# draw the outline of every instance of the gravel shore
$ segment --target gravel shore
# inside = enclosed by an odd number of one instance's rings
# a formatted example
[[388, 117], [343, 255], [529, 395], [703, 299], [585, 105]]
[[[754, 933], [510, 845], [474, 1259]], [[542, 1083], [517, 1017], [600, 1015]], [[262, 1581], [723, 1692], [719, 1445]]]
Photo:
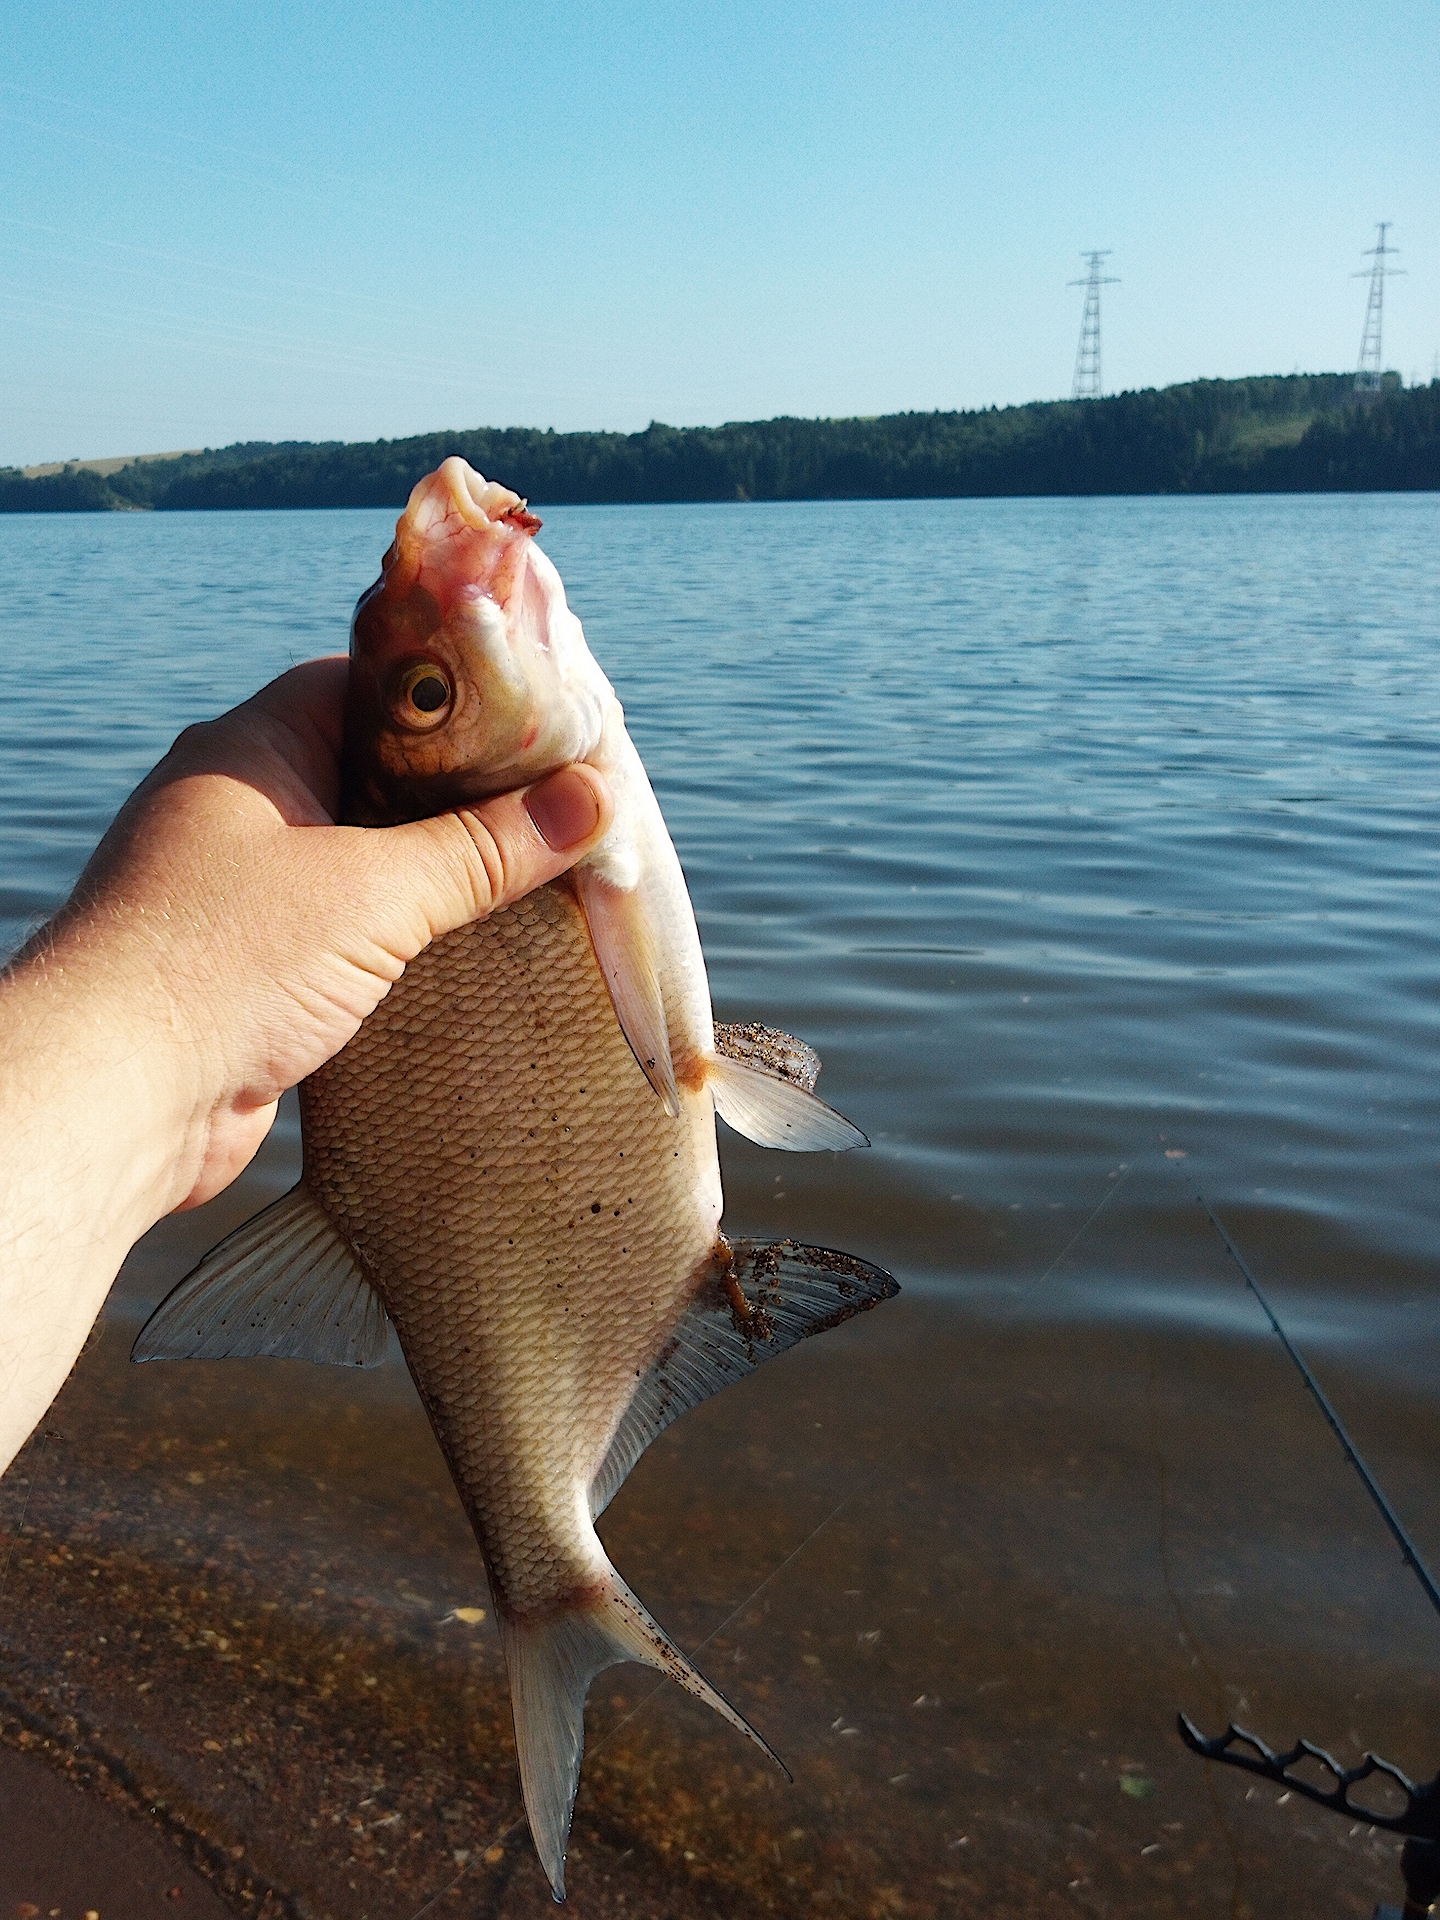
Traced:
[[[1395, 1842], [1194, 1759], [1173, 1734], [1177, 1708], [1214, 1730], [1235, 1715], [1278, 1744], [1306, 1732], [1352, 1760], [1370, 1743], [1419, 1774], [1436, 1767], [1433, 1622], [1271, 1343], [1185, 1328], [1111, 1323], [912, 1294], [802, 1349], [679, 1422], [647, 1455], [603, 1523], [615, 1565], [794, 1769], [792, 1786], [706, 1710], [632, 1666], [596, 1682], [568, 1876], [572, 1911], [586, 1916], [842, 1916], [1259, 1915], [1290, 1908], [1361, 1920], [1398, 1890]], [[135, 1293], [155, 1293], [215, 1231], [214, 1220], [153, 1235], [50, 1418], [0, 1485], [0, 1559], [14, 1541], [0, 1627], [6, 1861], [58, 1873], [66, 1821], [77, 1837], [62, 1915], [151, 1916], [144, 1876], [158, 1857], [185, 1894], [165, 1911], [412, 1920], [421, 1912], [516, 1919], [553, 1911], [520, 1817], [507, 1693], [477, 1552], [407, 1377], [397, 1365], [367, 1375], [281, 1363], [129, 1366]], [[1440, 1439], [1426, 1407], [1366, 1393], [1359, 1376], [1344, 1382], [1397, 1498], [1410, 1500]], [[118, 1834], [111, 1892], [93, 1900], [82, 1868]], [[87, 1797], [19, 1747], [66, 1756]], [[1115, 1225], [1115, 1262], [1154, 1261]]]

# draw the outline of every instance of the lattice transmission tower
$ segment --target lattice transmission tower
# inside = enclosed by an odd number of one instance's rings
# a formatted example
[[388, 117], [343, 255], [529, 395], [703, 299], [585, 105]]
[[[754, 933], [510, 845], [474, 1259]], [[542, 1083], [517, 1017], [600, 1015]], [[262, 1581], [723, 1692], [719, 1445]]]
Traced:
[[1377, 223], [1378, 237], [1376, 246], [1367, 251], [1367, 257], [1373, 257], [1374, 266], [1351, 277], [1370, 279], [1369, 293], [1355, 384], [1356, 395], [1377, 396], [1381, 390], [1383, 369], [1382, 333], [1384, 285], [1387, 278], [1401, 276], [1405, 271], [1387, 265], [1388, 258], [1399, 253], [1399, 249], [1386, 244], [1386, 235], [1391, 222]]
[[1100, 312], [1100, 287], [1119, 284], [1118, 279], [1103, 276], [1103, 265], [1111, 249], [1081, 252], [1088, 268], [1087, 275], [1067, 284], [1085, 287], [1085, 298], [1072, 392], [1074, 398], [1099, 398], [1102, 392]]

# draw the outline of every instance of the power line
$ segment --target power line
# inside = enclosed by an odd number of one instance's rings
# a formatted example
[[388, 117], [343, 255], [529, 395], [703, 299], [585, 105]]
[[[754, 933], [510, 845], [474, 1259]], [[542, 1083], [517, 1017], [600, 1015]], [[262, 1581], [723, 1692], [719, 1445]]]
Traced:
[[1067, 284], [1085, 287], [1085, 299], [1072, 390], [1072, 398], [1099, 398], [1102, 393], [1100, 321], [1100, 287], [1119, 284], [1118, 279], [1103, 276], [1103, 264], [1111, 249], [1082, 252], [1088, 268], [1087, 276]]
[[[1378, 396], [1382, 386], [1382, 330], [1384, 285], [1386, 278], [1400, 276], [1404, 271], [1387, 265], [1387, 259], [1400, 250], [1386, 245], [1386, 235], [1391, 222], [1377, 223], [1378, 235], [1377, 246], [1366, 251], [1375, 263], [1368, 272], [1369, 292], [1354, 390], [1358, 396]], [[1351, 277], [1366, 278], [1368, 273], [1363, 271]]]

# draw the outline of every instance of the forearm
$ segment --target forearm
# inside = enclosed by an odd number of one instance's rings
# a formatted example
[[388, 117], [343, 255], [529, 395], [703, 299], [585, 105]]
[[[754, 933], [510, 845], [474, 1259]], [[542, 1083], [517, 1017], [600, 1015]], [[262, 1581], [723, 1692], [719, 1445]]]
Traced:
[[184, 1194], [187, 1125], [181, 1102], [164, 1069], [153, 1019], [119, 981], [106, 980], [103, 961], [62, 949], [32, 956], [0, 980], [0, 1471], [4, 1470], [54, 1398], [77, 1358], [130, 1246]]

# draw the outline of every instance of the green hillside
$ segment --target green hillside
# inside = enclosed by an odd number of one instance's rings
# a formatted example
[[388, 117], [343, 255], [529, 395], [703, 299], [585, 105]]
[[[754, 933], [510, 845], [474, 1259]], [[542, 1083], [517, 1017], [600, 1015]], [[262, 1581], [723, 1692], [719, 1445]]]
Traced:
[[0, 470], [0, 511], [68, 511], [401, 506], [414, 482], [452, 452], [543, 506], [556, 504], [806, 499], [1440, 489], [1440, 382], [1407, 390], [1391, 375], [1381, 395], [1358, 405], [1351, 375], [1323, 374], [1201, 381], [1096, 400], [1037, 403], [1001, 409], [830, 420], [790, 419], [679, 430], [655, 422], [641, 433], [557, 433], [523, 428], [446, 431], [393, 442], [252, 444], [129, 465], [106, 477], [76, 467], [36, 480]]

